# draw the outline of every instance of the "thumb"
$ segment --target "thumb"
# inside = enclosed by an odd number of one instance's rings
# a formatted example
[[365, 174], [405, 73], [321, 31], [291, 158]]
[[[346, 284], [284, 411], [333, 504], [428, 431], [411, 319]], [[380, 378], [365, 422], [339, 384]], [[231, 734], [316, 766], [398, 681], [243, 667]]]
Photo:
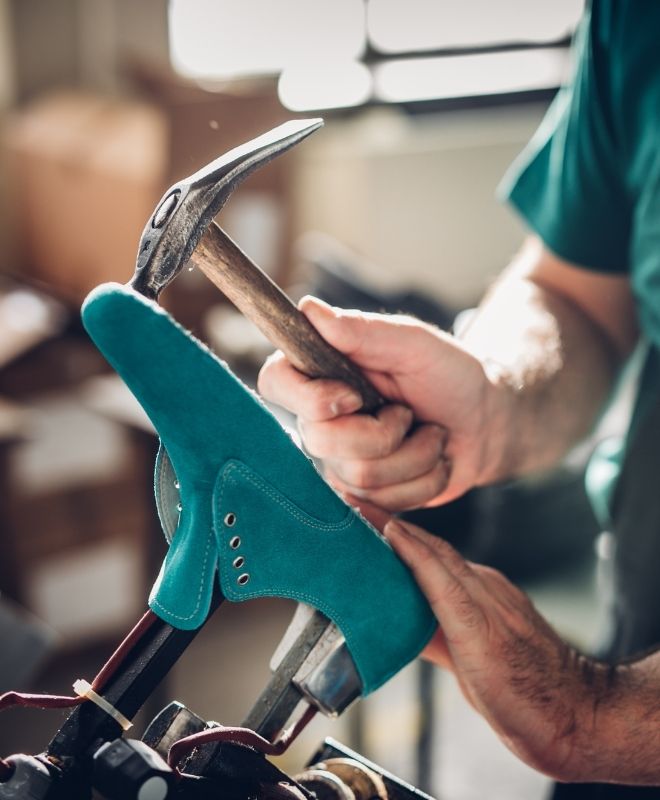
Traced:
[[401, 371], [401, 366], [409, 361], [418, 338], [422, 347], [424, 338], [428, 336], [428, 332], [423, 325], [404, 316], [387, 315], [342, 309], [332, 306], [317, 298], [306, 295], [300, 302], [299, 308], [326, 341], [345, 354], [361, 367], [382, 372], [390, 372]]

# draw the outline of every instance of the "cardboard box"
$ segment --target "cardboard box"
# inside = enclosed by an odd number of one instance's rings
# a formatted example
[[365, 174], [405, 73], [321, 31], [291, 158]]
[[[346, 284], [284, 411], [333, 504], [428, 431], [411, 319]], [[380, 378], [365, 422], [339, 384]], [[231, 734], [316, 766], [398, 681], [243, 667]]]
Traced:
[[[133, 84], [142, 96], [162, 111], [169, 130], [168, 185], [190, 174], [231, 149], [269, 130], [294, 116], [280, 105], [276, 81], [271, 79], [233, 81], [222, 86], [205, 87], [169, 71], [143, 63], [133, 63], [130, 73]], [[234, 190], [229, 201], [219, 214], [218, 222], [252, 259], [278, 282], [286, 284], [291, 262], [293, 218], [291, 192], [298, 153], [295, 149], [258, 169]], [[184, 272], [164, 295], [164, 302], [181, 322], [195, 329], [210, 304], [222, 299], [217, 290], [210, 288], [206, 278], [195, 271], [191, 273]]]
[[[192, 173], [226, 152], [290, 119], [293, 115], [283, 108], [278, 97], [276, 80], [241, 80], [213, 89], [203, 87], [169, 72], [142, 67], [133, 77], [144, 96], [163, 112], [169, 130], [168, 185]], [[220, 224], [262, 268], [278, 278], [282, 278], [290, 256], [291, 205], [292, 168], [297, 155], [292, 151], [259, 168], [235, 189], [230, 200], [219, 216]]]
[[6, 123], [4, 136], [20, 231], [23, 274], [44, 283], [56, 294], [77, 304], [98, 283], [108, 280], [127, 280], [133, 272], [138, 241], [145, 222], [155, 205], [163, 185], [167, 155], [167, 124], [161, 111], [147, 104], [67, 91], [48, 95], [10, 116]]
[[[279, 104], [275, 83], [241, 85], [240, 89], [209, 91], [164, 71], [133, 68], [133, 82], [142, 97], [140, 101], [111, 98], [74, 91], [56, 91], [9, 116], [5, 128], [5, 149], [15, 201], [23, 276], [42, 282], [56, 295], [77, 306], [92, 287], [106, 280], [126, 281], [132, 276], [140, 234], [164, 189], [225, 152], [291, 117]], [[266, 270], [280, 279], [289, 261], [291, 224], [289, 194], [292, 159], [290, 154], [256, 171], [237, 191], [222, 214], [222, 224]], [[182, 295], [200, 293], [217, 297], [198, 276], [184, 276], [175, 285]], [[198, 307], [190, 316], [198, 320]]]
[[[221, 85], [207, 87], [179, 76], [173, 71], [135, 60], [128, 69], [132, 85], [144, 100], [160, 109], [166, 120], [168, 129], [167, 180], [168, 184], [188, 175], [230, 149], [291, 118], [293, 114], [283, 108], [278, 99], [277, 82], [269, 79], [236, 81]], [[276, 159], [270, 164], [260, 169], [245, 183], [255, 190], [280, 190], [282, 160]]]

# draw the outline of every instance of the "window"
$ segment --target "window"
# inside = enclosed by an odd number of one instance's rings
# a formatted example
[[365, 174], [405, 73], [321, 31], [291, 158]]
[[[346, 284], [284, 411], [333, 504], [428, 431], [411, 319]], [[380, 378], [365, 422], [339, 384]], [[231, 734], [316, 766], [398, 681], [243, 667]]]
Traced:
[[182, 74], [206, 81], [225, 81], [232, 78], [260, 75], [278, 76], [281, 102], [295, 112], [353, 107], [371, 103], [426, 103], [553, 91], [564, 79], [568, 65], [568, 42], [581, 13], [584, 0], [438, 0], [231, 0], [170, 0], [170, 43], [173, 66]]

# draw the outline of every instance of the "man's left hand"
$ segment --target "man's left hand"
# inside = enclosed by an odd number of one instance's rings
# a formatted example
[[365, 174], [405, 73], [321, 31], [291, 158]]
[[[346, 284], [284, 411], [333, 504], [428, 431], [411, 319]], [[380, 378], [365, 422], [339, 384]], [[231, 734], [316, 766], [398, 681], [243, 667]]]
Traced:
[[385, 525], [384, 533], [402, 560], [409, 566], [438, 619], [440, 628], [424, 653], [425, 657], [454, 673], [466, 698], [487, 720], [506, 745], [527, 764], [559, 780], [586, 780], [585, 760], [595, 767], [589, 753], [596, 708], [609, 688], [610, 669], [580, 655], [565, 643], [535, 609], [529, 598], [497, 570], [465, 561], [447, 542], [410, 524], [392, 520]]

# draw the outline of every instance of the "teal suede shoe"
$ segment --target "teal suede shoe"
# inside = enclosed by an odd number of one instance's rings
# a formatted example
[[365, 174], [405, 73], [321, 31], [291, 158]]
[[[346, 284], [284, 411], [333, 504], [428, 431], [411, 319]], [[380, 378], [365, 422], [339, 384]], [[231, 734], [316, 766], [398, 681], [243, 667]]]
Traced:
[[379, 533], [332, 490], [267, 409], [210, 350], [179, 326], [161, 307], [125, 286], [108, 283], [91, 292], [81, 310], [85, 327], [104, 356], [124, 380], [151, 419], [161, 438], [155, 486], [161, 520], [171, 545], [148, 601], [154, 613], [177, 628], [194, 629], [203, 623], [208, 613], [216, 574], [225, 598], [237, 602], [264, 596], [279, 596], [304, 602], [322, 611], [341, 629], [362, 681], [364, 695], [372, 692], [419, 654], [435, 630], [436, 620], [411, 575]]

